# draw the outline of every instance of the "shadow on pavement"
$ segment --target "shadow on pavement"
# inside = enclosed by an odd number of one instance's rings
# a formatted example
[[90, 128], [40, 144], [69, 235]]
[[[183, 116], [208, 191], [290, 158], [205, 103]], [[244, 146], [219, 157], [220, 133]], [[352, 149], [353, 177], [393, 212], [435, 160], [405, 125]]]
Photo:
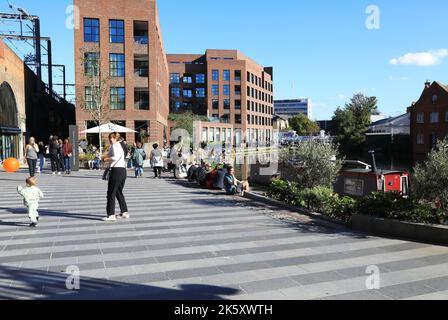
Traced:
[[[63, 211], [43, 209], [39, 209], [39, 215], [42, 217], [48, 216], [49, 217], [55, 217], [75, 219], [79, 220], [102, 221], [103, 216], [98, 216], [90, 215], [79, 213], [71, 213]], [[0, 211], [1, 210], [14, 214], [27, 216], [27, 208], [8, 208], [0, 207]], [[6, 222], [0, 220], [0, 225], [11, 225], [12, 222]]]
[[[99, 279], [82, 276], [82, 269], [79, 285], [79, 290], [71, 290], [67, 289], [66, 282], [71, 275], [67, 273], [57, 273], [31, 269], [19, 269], [0, 265], [0, 299], [10, 300], [15, 299], [58, 300], [147, 300], [224, 300], [224, 296], [230, 296], [241, 293], [239, 289], [206, 285], [192, 284], [182, 284], [179, 289], [162, 288], [148, 285], [132, 284], [104, 279]], [[67, 282], [73, 284], [72, 278]], [[14, 281], [11, 286], [8, 280]]]

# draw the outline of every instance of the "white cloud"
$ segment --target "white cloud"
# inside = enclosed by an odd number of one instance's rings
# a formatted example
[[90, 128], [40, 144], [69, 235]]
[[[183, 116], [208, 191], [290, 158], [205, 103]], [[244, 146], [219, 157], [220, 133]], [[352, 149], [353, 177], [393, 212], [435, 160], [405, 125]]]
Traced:
[[431, 66], [436, 65], [441, 63], [444, 58], [448, 57], [448, 49], [440, 49], [436, 51], [432, 51], [413, 53], [408, 53], [400, 57], [396, 58], [390, 60], [390, 64], [395, 65], [406, 65], [427, 66]]

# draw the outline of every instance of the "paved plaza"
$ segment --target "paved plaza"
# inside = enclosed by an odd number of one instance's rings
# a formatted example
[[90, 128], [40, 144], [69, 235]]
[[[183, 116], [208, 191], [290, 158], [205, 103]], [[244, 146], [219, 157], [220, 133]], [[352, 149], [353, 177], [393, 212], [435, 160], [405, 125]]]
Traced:
[[[353, 232], [341, 226], [300, 216], [293, 220], [289, 218], [288, 212], [244, 199], [199, 189], [185, 182], [176, 181], [168, 177], [162, 180], [128, 178], [125, 191], [132, 219], [109, 223], [102, 222], [105, 205], [106, 183], [101, 180], [101, 172], [82, 171], [68, 176], [41, 175], [38, 182], [46, 197], [40, 207], [41, 220], [38, 229], [30, 229], [25, 209], [15, 187], [27, 177], [24, 172], [13, 174], [0, 173], [0, 299], [262, 299], [448, 299], [448, 247], [369, 236]], [[380, 269], [380, 290], [368, 290], [366, 268], [373, 265]], [[80, 269], [80, 288], [76, 291], [67, 290], [67, 267]]]

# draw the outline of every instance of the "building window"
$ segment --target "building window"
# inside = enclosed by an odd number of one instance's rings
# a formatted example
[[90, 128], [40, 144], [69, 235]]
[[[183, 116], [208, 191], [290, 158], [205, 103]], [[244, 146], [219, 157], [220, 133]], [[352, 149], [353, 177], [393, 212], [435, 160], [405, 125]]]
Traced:
[[171, 96], [176, 97], [180, 97], [180, 88], [171, 88]]
[[93, 109], [97, 108], [97, 105], [99, 93], [99, 88], [97, 87], [88, 86], [90, 87], [85, 87], [85, 107], [89, 109]]
[[416, 119], [418, 124], [423, 124], [424, 122], [424, 113], [418, 113], [417, 115], [417, 119]]
[[224, 70], [223, 73], [223, 80], [226, 81], [230, 81], [230, 70]]
[[224, 85], [223, 88], [223, 94], [226, 96], [230, 95], [230, 86], [228, 85]]
[[212, 95], [216, 95], [215, 96], [219, 95], [219, 86], [217, 85], [212, 85]]
[[183, 102], [182, 105], [182, 110], [180, 111], [185, 112], [192, 112], [193, 110], [193, 104], [190, 102]]
[[430, 117], [430, 123], [438, 123], [439, 121], [439, 112], [431, 112]]
[[178, 73], [171, 73], [170, 76], [170, 82], [173, 84], [179, 84], [180, 82], [180, 74]]
[[228, 110], [229, 108], [230, 110], [230, 101], [229, 99], [225, 99], [224, 102], [224, 109]]
[[219, 100], [217, 99], [213, 99], [212, 102], [212, 108], [215, 109], [219, 109]]
[[193, 79], [191, 75], [189, 74], [184, 74], [183, 79], [183, 83], [185, 83], [189, 84], [193, 83]]
[[[230, 123], [230, 116], [229, 114], [225, 114], [221, 116], [221, 123]], [[229, 134], [229, 132], [226, 133]]]
[[192, 98], [193, 96], [193, 91], [190, 89], [184, 89], [183, 92], [183, 96], [187, 98]]
[[250, 110], [250, 100], [247, 100], [247, 110], [251, 111]]
[[418, 145], [423, 145], [424, 143], [424, 135], [420, 133], [421, 134], [417, 134], [417, 141], [416, 141]]
[[242, 122], [242, 118], [240, 114], [236, 114], [235, 117], [235, 123], [237, 124], [241, 124]]
[[99, 36], [99, 19], [84, 18], [84, 41], [87, 42], [98, 42], [100, 41]]
[[218, 81], [219, 79], [219, 70], [212, 70], [212, 80], [214, 81]]
[[241, 70], [235, 70], [234, 73], [234, 80], [237, 81], [241, 81]]
[[124, 21], [122, 20], [110, 20], [109, 23], [110, 43], [124, 43]]
[[125, 75], [125, 59], [124, 54], [120, 54], [112, 53], [110, 55], [110, 76], [113, 77], [124, 77]]
[[171, 112], [176, 113], [180, 111], [181, 107], [181, 103], [178, 101], [176, 101], [171, 103]]
[[241, 100], [235, 100], [235, 109], [236, 109], [240, 110], [241, 108]]
[[445, 122], [448, 122], [448, 112], [445, 112]]
[[250, 124], [250, 115], [247, 115], [247, 124]]
[[84, 71], [86, 76], [98, 76], [99, 72], [99, 53], [95, 52], [94, 53], [90, 52], [91, 53], [85, 53], [84, 56]]
[[136, 88], [134, 91], [134, 106], [136, 110], [149, 110], [149, 90], [144, 88], [138, 89], [140, 88]]
[[110, 90], [110, 106], [111, 110], [125, 110], [125, 88], [119, 87], [112, 87]]
[[206, 94], [205, 93], [205, 88], [196, 88], [196, 97], [201, 98], [205, 98]]
[[236, 87], [235, 85], [235, 95], [240, 96], [241, 94], [241, 86], [237, 85]]
[[196, 83], [199, 84], [204, 84], [205, 82], [205, 74], [196, 74]]

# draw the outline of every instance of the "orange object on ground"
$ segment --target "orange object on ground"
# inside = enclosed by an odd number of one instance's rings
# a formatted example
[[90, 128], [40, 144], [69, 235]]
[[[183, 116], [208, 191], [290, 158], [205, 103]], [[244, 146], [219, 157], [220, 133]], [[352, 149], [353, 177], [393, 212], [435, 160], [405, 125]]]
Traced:
[[19, 170], [20, 166], [19, 160], [18, 160], [14, 158], [8, 158], [3, 162], [3, 166], [4, 170], [8, 172], [13, 173]]

